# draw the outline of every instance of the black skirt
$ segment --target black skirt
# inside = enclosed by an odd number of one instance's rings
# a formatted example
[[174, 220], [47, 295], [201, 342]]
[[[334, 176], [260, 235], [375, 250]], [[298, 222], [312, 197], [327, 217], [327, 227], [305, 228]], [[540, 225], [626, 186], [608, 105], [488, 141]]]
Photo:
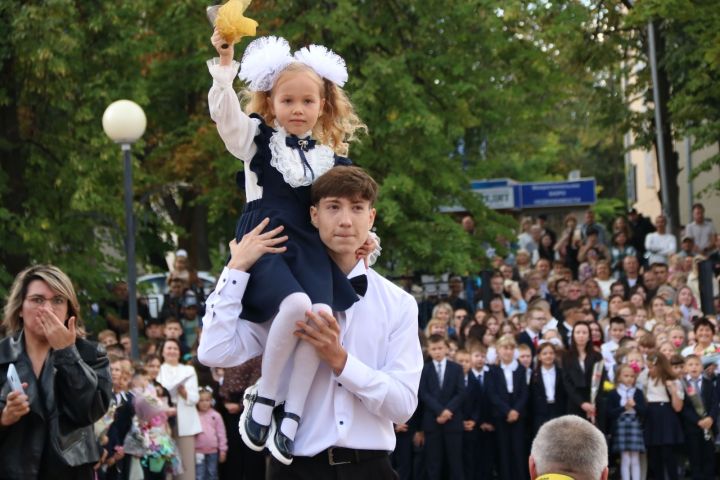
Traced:
[[679, 414], [674, 411], [670, 403], [666, 402], [653, 402], [647, 404], [647, 411], [644, 423], [644, 433], [646, 446], [662, 446], [683, 444], [684, 438]]

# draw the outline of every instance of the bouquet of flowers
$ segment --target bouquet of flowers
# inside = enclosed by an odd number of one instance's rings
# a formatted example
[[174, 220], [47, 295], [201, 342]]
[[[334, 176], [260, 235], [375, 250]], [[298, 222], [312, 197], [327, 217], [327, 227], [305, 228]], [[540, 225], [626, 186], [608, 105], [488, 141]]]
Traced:
[[[703, 418], [708, 416], [707, 412], [704, 405], [699, 393], [692, 384], [683, 378], [682, 381], [686, 394], [686, 395], [690, 401], [693, 408], [700, 418]], [[706, 441], [710, 441], [712, 437], [711, 431], [708, 429], [704, 429], [704, 437]]]
[[180, 475], [183, 471], [177, 448], [168, 431], [167, 424], [167, 416], [164, 406], [158, 398], [145, 392], [136, 392], [134, 404], [136, 415], [133, 421], [133, 425], [124, 442], [125, 453], [142, 458], [142, 464], [149, 468], [151, 472], [163, 472], [167, 466], [173, 475]]
[[[602, 377], [602, 371], [604, 366], [603, 362], [599, 361], [594, 364], [592, 373], [591, 382], [591, 393], [590, 404], [591, 402], [595, 407], [596, 405], [597, 396], [600, 390]], [[590, 417], [591, 423], [595, 423], [596, 414], [594, 414]]]
[[701, 358], [702, 364], [704, 368], [712, 364], [720, 365], [720, 346], [714, 345], [716, 344], [712, 344], [702, 351]]

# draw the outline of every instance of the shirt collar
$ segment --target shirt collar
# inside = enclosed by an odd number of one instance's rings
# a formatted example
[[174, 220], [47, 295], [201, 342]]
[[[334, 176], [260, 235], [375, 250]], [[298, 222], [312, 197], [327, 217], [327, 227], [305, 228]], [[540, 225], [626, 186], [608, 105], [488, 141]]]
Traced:
[[353, 269], [350, 272], [347, 276], [348, 279], [356, 277], [362, 275], [366, 275], [368, 270], [365, 267], [363, 259], [360, 259]]
[[506, 365], [501, 362], [500, 361], [500, 366], [503, 370], [507, 370], [514, 371], [518, 368], [518, 364], [517, 360], [513, 360], [510, 364]]

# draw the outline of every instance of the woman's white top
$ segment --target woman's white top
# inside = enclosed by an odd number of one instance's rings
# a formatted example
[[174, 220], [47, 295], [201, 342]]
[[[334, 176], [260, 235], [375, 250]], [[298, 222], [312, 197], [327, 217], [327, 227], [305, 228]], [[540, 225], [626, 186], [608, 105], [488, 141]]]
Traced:
[[[258, 177], [250, 168], [250, 162], [257, 152], [257, 147], [253, 139], [259, 132], [260, 120], [248, 116], [242, 110], [238, 95], [233, 89], [232, 85], [240, 64], [234, 60], [230, 66], [221, 66], [217, 57], [206, 62], [214, 82], [208, 94], [208, 103], [211, 117], [216, 124], [219, 133], [228, 151], [244, 162], [246, 202], [262, 198], [263, 190], [257, 183]], [[274, 127], [276, 131], [270, 140], [271, 164], [283, 175], [284, 181], [294, 188], [311, 185], [314, 180], [334, 166], [335, 158], [333, 150], [327, 146], [318, 144], [304, 154], [315, 175], [305, 169], [298, 150], [287, 146], [285, 140], [288, 135], [284, 129], [277, 124]], [[307, 132], [306, 137], [312, 133]]]
[[[196, 434], [202, 432], [202, 428], [196, 406], [199, 400], [198, 379], [195, 369], [191, 366], [179, 364], [174, 366], [167, 363], [162, 363], [156, 380], [165, 387], [169, 392], [171, 398], [177, 409], [177, 420], [178, 436], [191, 436]], [[184, 385], [187, 394], [185, 400], [178, 394], [178, 385]]]

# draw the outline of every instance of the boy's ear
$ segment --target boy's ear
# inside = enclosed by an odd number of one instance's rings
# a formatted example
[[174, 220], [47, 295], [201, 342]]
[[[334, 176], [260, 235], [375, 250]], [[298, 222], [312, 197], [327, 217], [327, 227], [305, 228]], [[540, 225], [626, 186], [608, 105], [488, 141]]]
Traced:
[[310, 207], [310, 214], [311, 224], [316, 228], [318, 228], [317, 221], [318, 210], [316, 206], [312, 205]]

